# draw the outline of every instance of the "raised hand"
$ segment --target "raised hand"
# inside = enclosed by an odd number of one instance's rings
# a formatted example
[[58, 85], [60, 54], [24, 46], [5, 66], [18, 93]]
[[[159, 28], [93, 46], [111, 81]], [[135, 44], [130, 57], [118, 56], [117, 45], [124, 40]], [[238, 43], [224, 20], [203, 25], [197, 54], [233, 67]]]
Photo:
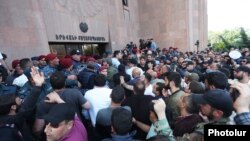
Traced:
[[41, 87], [45, 80], [44, 74], [39, 72], [34, 66], [31, 68], [31, 73], [30, 73], [33, 80], [35, 84], [35, 86], [37, 86]]
[[65, 103], [55, 91], [54, 91], [50, 93], [46, 96], [47, 100], [46, 98], [45, 102], [50, 103]]
[[232, 83], [231, 88], [234, 88], [238, 90], [240, 94], [238, 98], [235, 101], [233, 105], [237, 113], [249, 112], [250, 110], [249, 111], [250, 101], [250, 88], [248, 84], [245, 84], [237, 82], [233, 84]]
[[152, 102], [154, 103], [154, 109], [157, 115], [159, 120], [166, 118], [165, 112], [166, 106], [166, 105], [163, 99], [161, 98], [157, 100], [153, 100]]

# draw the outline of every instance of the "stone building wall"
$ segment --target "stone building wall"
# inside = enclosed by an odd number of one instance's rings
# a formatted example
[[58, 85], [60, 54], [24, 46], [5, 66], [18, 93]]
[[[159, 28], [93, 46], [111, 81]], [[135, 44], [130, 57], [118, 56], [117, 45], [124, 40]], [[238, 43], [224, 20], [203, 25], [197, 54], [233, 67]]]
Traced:
[[[84, 42], [91, 43], [106, 43], [106, 49], [111, 50], [122, 49], [125, 45], [131, 41], [137, 44], [140, 38], [154, 38], [160, 48], [173, 46], [185, 51], [196, 50], [195, 42], [199, 40], [200, 48], [207, 46], [207, 4], [206, 0], [128, 0], [128, 6], [123, 6], [122, 0], [2, 0], [0, 4], [0, 52], [5, 52], [8, 56], [7, 62], [10, 63], [13, 59], [36, 56], [50, 52], [49, 43], [80, 43]], [[88, 24], [88, 31], [84, 33], [80, 30], [79, 26], [80, 22]], [[101, 37], [106, 40], [98, 40], [86, 37]], [[65, 35], [65, 38], [59, 38], [60, 35]]]

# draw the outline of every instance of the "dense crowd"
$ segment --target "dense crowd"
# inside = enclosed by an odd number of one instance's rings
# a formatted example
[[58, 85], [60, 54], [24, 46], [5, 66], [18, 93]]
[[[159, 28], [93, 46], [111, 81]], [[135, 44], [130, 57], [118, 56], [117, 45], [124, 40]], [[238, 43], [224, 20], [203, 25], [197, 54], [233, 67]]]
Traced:
[[248, 48], [226, 52], [215, 52], [211, 49], [195, 52], [182, 52], [173, 47], [159, 49], [153, 39], [141, 40], [138, 48], [133, 42], [127, 44], [126, 49], [107, 52], [101, 55], [85, 56], [78, 50], [71, 50], [70, 54], [59, 59], [57, 54], [50, 54], [29, 58], [18, 58], [12, 61], [12, 70], [5, 64], [3, 56], [0, 55], [1, 62], [0, 69], [0, 141], [6, 141], [88, 141], [122, 141], [145, 140], [155, 141], [178, 140], [183, 141], [204, 140], [204, 125], [209, 124], [223, 125], [228, 124], [246, 125], [250, 123], [250, 87], [250, 52]]

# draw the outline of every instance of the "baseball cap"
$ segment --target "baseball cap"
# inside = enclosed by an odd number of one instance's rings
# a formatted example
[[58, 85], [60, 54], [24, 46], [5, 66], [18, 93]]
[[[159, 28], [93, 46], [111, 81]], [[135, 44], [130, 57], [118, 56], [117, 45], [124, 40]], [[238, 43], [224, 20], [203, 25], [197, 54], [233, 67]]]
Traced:
[[224, 115], [228, 117], [232, 114], [233, 108], [233, 102], [230, 95], [227, 91], [220, 89], [215, 89], [205, 92], [203, 95], [199, 94], [192, 94], [192, 98], [195, 103], [200, 104], [208, 104], [212, 107], [219, 110], [223, 111]]
[[61, 122], [65, 120], [73, 120], [75, 116], [75, 111], [72, 105], [65, 103], [59, 103], [61, 104], [57, 104], [53, 106], [50, 110], [47, 115], [43, 116], [43, 118], [45, 121], [50, 123], [54, 125], [58, 125]]
[[81, 52], [78, 50], [72, 50], [70, 53], [70, 55], [81, 55]]

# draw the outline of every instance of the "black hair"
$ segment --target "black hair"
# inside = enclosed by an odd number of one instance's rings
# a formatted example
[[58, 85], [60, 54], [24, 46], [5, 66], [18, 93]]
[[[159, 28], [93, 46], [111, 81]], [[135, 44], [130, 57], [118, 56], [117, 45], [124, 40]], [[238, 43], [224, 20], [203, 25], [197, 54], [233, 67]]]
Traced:
[[128, 134], [131, 129], [133, 124], [132, 121], [132, 113], [124, 108], [120, 107], [121, 108], [117, 108], [113, 110], [111, 117], [111, 123], [117, 135], [124, 135]]
[[29, 66], [31, 62], [32, 61], [28, 58], [24, 58], [20, 60], [20, 65], [21, 69], [25, 70], [30, 68], [32, 66]]
[[105, 75], [101, 74], [97, 74], [94, 79], [94, 85], [100, 87], [102, 87], [106, 85], [106, 79]]
[[175, 72], [171, 72], [168, 76], [167, 78], [169, 82], [172, 81], [174, 82], [176, 87], [180, 87], [181, 85], [181, 77], [179, 73]]
[[151, 66], [154, 68], [156, 64], [155, 65], [155, 61], [151, 60], [153, 61], [148, 61], [147, 60], [146, 65], [148, 68], [148, 64], [150, 63], [154, 66]]
[[230, 71], [230, 70], [226, 68], [222, 67], [224, 68], [220, 68], [219, 71], [223, 73], [229, 78], [230, 78], [230, 74], [231, 76]]
[[3, 95], [1, 93], [0, 98], [0, 115], [6, 115], [10, 112], [11, 108], [12, 105], [16, 105], [16, 100], [15, 102], [16, 96], [15, 94], [11, 94]]
[[142, 56], [138, 59], [140, 60], [142, 59], [146, 60], [144, 56]]
[[115, 50], [117, 51], [114, 51], [113, 57], [115, 57], [122, 51], [119, 50]]
[[[168, 79], [168, 77], [170, 73], [171, 72], [167, 72], [162, 74], [164, 81], [167, 77]], [[169, 69], [170, 71], [170, 68]]]
[[185, 96], [184, 95], [183, 100], [186, 104], [186, 109], [189, 114], [198, 114], [199, 112], [199, 105], [195, 103], [192, 99], [192, 95], [187, 95], [189, 96]]
[[213, 85], [215, 88], [220, 89], [225, 89], [228, 85], [228, 79], [226, 75], [224, 73], [220, 72], [209, 72], [211, 73], [207, 73], [205, 79], [206, 81], [207, 79], [208, 85], [212, 86], [210, 85]]
[[205, 92], [205, 89], [200, 82], [196, 81], [191, 81], [190, 85], [189, 83], [189, 88], [191, 92], [192, 93], [196, 93], [201, 94]]
[[242, 71], [248, 73], [249, 76], [250, 74], [250, 68], [246, 66], [240, 66], [235, 70], [238, 71]]
[[164, 83], [158, 82], [156, 84], [157, 86], [156, 91], [158, 91], [161, 97], [162, 95], [163, 97], [162, 90], [164, 89], [165, 85]]
[[144, 73], [145, 78], [150, 82], [152, 78], [150, 74], [148, 73]]
[[54, 73], [50, 76], [50, 82], [53, 89], [61, 89], [65, 87], [66, 76], [65, 78], [65, 76], [62, 72], [58, 71]]
[[125, 65], [121, 64], [118, 66], [118, 72], [122, 74], [126, 74], [125, 67]]
[[88, 63], [87, 66], [88, 69], [95, 70], [95, 66], [94, 63]]
[[195, 64], [191, 61], [187, 61], [187, 66], [192, 65], [193, 65]]
[[115, 103], [121, 103], [124, 99], [125, 95], [125, 91], [123, 87], [119, 85], [117, 86], [112, 89], [111, 96], [111, 100]]

